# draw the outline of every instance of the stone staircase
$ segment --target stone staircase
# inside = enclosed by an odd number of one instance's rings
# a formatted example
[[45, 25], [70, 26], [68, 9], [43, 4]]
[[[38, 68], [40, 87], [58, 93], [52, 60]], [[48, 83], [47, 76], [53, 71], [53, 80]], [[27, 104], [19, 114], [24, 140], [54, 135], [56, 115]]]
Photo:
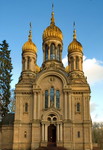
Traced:
[[40, 147], [35, 150], [68, 150], [66, 148], [62, 147], [51, 147], [47, 146], [49, 147]]

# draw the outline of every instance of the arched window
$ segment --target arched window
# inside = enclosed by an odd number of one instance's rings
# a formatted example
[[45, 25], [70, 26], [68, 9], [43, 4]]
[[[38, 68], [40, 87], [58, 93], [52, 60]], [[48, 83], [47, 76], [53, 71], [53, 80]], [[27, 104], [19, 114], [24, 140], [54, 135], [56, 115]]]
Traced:
[[25, 103], [25, 112], [28, 112], [28, 103]]
[[50, 90], [50, 100], [53, 105], [54, 103], [54, 90], [53, 86]]
[[60, 60], [60, 50], [61, 46], [59, 44], [57, 47], [57, 60]]
[[60, 91], [58, 89], [56, 92], [56, 108], [59, 108], [60, 106]]
[[72, 72], [74, 69], [74, 58], [72, 56], [70, 59], [71, 69]]
[[79, 69], [79, 59], [80, 58], [76, 57], [76, 69]]
[[27, 136], [27, 132], [25, 130], [24, 135], [25, 139]]
[[48, 108], [48, 90], [46, 90], [45, 93], [45, 108]]
[[[50, 89], [51, 90], [45, 90], [45, 108], [51, 107], [60, 108], [60, 91], [59, 90], [55, 90], [52, 86]], [[48, 91], [50, 91], [50, 95], [49, 92]]]
[[27, 57], [27, 68], [29, 71], [30, 67], [30, 57]]
[[77, 137], [80, 138], [80, 131], [77, 132]]
[[80, 112], [80, 103], [77, 103], [77, 109], [76, 107], [77, 112]]
[[50, 47], [50, 59], [55, 59], [55, 44], [53, 42]]
[[45, 45], [45, 60], [48, 60], [48, 45]]

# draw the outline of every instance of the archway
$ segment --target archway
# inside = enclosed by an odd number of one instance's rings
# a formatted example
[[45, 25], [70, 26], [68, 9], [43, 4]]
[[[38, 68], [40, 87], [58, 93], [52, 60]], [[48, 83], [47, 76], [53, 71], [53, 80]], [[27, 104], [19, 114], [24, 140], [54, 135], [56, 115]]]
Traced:
[[48, 127], [48, 146], [56, 146], [56, 126], [54, 124], [50, 124]]

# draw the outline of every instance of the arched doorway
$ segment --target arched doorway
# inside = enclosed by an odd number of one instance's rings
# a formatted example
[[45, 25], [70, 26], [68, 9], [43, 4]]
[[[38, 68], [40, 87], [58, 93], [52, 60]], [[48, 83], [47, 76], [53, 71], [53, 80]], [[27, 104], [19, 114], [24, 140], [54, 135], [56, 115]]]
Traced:
[[56, 146], [56, 126], [54, 124], [50, 124], [48, 127], [48, 146]]

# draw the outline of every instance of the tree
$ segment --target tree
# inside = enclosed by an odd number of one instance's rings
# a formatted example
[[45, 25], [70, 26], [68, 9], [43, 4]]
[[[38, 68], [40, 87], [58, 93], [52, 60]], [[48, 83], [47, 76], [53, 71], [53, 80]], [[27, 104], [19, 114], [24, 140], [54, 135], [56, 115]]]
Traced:
[[92, 131], [93, 143], [97, 143], [99, 145], [100, 149], [103, 149], [103, 122], [94, 122], [93, 124]]
[[15, 94], [14, 89], [11, 89], [11, 93], [10, 102], [8, 108], [9, 108], [9, 112], [15, 112]]
[[5, 116], [8, 111], [9, 111], [8, 106], [10, 102], [10, 84], [12, 80], [11, 78], [12, 76], [12, 68], [13, 68], [12, 66], [10, 54], [11, 50], [7, 49], [9, 48], [8, 43], [7, 44], [5, 39], [0, 45], [0, 112], [2, 117]]

